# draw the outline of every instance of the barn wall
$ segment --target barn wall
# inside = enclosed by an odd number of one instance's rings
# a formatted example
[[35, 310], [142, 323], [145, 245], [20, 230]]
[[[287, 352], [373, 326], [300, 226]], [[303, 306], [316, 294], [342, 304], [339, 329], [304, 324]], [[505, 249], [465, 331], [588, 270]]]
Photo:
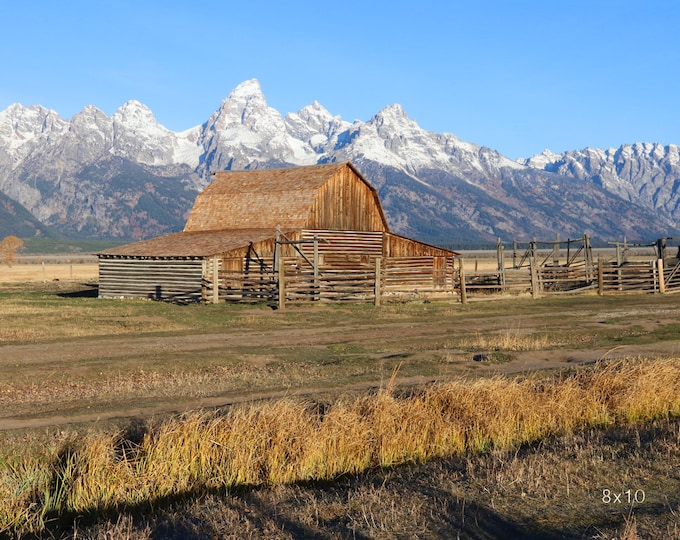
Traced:
[[307, 228], [362, 231], [383, 231], [387, 230], [375, 192], [354, 173], [350, 167], [342, 167], [331, 179], [318, 189], [317, 195], [311, 208], [307, 222]]
[[385, 257], [406, 257], [435, 256], [450, 257], [455, 254], [452, 251], [423, 243], [404, 237], [390, 233], [385, 234]]
[[313, 257], [314, 247], [314, 237], [318, 237], [318, 250], [319, 254], [324, 254], [363, 255], [372, 259], [382, 256], [383, 252], [383, 237], [384, 233], [379, 231], [372, 231], [368, 232], [358, 231], [316, 230], [303, 230], [301, 233], [301, 238], [304, 242], [301, 248], [307, 257]]
[[203, 272], [203, 260], [199, 258], [189, 259], [155, 258], [129, 258], [99, 257], [99, 297], [110, 298], [126, 297], [131, 298], [144, 298], [168, 301], [200, 301]]
[[[266, 240], [253, 243], [252, 246], [247, 246], [221, 254], [221, 256], [228, 258], [255, 258], [259, 257], [265, 259], [273, 258], [274, 254], [276, 237], [274, 236]], [[282, 256], [286, 257], [293, 256], [297, 254], [293, 245], [281, 245]], [[286, 238], [291, 241], [296, 242], [300, 240], [300, 231], [294, 233], [290, 233], [285, 237], [281, 236], [281, 240], [285, 242]]]
[[[318, 253], [325, 261], [342, 260], [337, 257], [348, 257], [353, 260], [357, 257], [363, 257], [356, 260], [374, 261], [376, 257], [388, 257], [392, 258], [407, 257], [451, 257], [453, 252], [389, 233], [378, 231], [304, 229], [288, 235], [287, 239], [296, 244], [281, 245], [281, 257], [302, 257], [295, 246], [311, 261], [314, 255], [314, 236], [318, 239], [317, 245]], [[275, 238], [271, 238], [221, 255], [228, 258], [255, 259], [261, 258], [269, 260], [274, 257]], [[287, 240], [282, 236], [282, 242]]]

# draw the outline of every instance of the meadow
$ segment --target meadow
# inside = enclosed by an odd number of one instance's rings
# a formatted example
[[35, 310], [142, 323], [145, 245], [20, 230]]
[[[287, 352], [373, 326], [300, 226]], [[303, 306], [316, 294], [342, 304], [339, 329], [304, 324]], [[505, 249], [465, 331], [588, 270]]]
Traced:
[[567, 297], [534, 300], [519, 298], [462, 305], [442, 302], [356, 306], [341, 305], [295, 306], [280, 312], [267, 306], [189, 305], [98, 299], [94, 282], [63, 281], [5, 284], [0, 288], [0, 475], [0, 531], [8, 537], [76, 538], [351, 537], [502, 537], [503, 531], [526, 537], [677, 537], [680, 506], [680, 324], [680, 310], [673, 296]]

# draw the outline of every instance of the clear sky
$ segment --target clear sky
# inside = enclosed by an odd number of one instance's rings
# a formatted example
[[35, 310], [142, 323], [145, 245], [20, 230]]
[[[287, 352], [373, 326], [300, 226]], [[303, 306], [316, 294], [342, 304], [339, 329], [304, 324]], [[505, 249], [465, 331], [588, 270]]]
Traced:
[[452, 133], [464, 140], [495, 149], [511, 158], [528, 157], [547, 148], [555, 152], [592, 147], [608, 148], [635, 142], [680, 143], [680, 0], [580, 0], [346, 0], [335, 2], [291, 0], [283, 1], [3, 0], [0, 6], [0, 111], [12, 104], [42, 104], [69, 119], [87, 105], [94, 105], [110, 115], [131, 98], [146, 104], [161, 124], [176, 132], [204, 123], [239, 82], [257, 78], [269, 105], [285, 115], [317, 100], [334, 115], [365, 121], [387, 105], [397, 103], [426, 130]]

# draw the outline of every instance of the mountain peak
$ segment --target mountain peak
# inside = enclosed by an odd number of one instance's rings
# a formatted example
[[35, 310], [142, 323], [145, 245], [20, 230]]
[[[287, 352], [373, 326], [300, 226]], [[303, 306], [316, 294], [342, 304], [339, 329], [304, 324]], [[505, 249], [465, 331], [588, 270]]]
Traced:
[[405, 128], [412, 129], [419, 129], [419, 127], [415, 121], [415, 120], [410, 119], [400, 104], [395, 103], [386, 107], [381, 110], [371, 119], [370, 123], [375, 125], [378, 130], [385, 129], [396, 130]]
[[229, 97], [247, 96], [251, 96], [254, 94], [262, 94], [262, 91], [260, 83], [257, 79], [254, 78], [243, 82], [236, 86], [229, 95]]
[[312, 103], [304, 107], [297, 112], [289, 114], [290, 117], [296, 115], [305, 120], [317, 124], [317, 129], [322, 125], [329, 125], [332, 121], [342, 122], [339, 116], [334, 116], [316, 100]]
[[16, 159], [22, 158], [29, 153], [34, 143], [38, 145], [38, 141], [48, 141], [52, 136], [62, 133], [68, 129], [68, 122], [64, 120], [54, 111], [39, 105], [33, 105], [25, 107], [17, 102], [0, 113], [0, 149], [5, 148]]
[[97, 107], [93, 105], [87, 105], [76, 115], [96, 115], [103, 114], [103, 112]]
[[[257, 79], [252, 79], [238, 85], [221, 104], [219, 110], [214, 113], [209, 122], [214, 128], [219, 130], [239, 124], [251, 130], [257, 130], [256, 125], [267, 130], [283, 131], [283, 120], [279, 112], [268, 106]], [[262, 125], [268, 124], [267, 128]]]
[[243, 113], [246, 108], [266, 108], [267, 104], [258, 79], [251, 79], [240, 84], [233, 90], [229, 94], [222, 102], [220, 108], [220, 112], [231, 113]]
[[314, 100], [311, 104], [307, 105], [298, 111], [298, 114], [304, 114], [318, 116], [323, 116], [332, 117], [331, 113], [316, 100]]
[[409, 118], [401, 105], [397, 103], [395, 103], [385, 107], [376, 114], [374, 118], [380, 118], [403, 119], [408, 120]]
[[114, 114], [112, 118], [115, 124], [119, 122], [127, 125], [140, 126], [145, 126], [152, 125], [157, 123], [152, 112], [147, 106], [136, 100], [131, 100], [124, 103]]

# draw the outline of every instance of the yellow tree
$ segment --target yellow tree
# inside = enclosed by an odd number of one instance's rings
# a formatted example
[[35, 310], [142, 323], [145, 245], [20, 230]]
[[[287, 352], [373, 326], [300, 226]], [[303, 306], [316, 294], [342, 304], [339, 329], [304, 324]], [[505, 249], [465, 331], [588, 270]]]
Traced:
[[22, 240], [15, 236], [6, 236], [0, 243], [0, 261], [5, 264], [10, 265], [16, 261], [17, 251], [25, 246]]

